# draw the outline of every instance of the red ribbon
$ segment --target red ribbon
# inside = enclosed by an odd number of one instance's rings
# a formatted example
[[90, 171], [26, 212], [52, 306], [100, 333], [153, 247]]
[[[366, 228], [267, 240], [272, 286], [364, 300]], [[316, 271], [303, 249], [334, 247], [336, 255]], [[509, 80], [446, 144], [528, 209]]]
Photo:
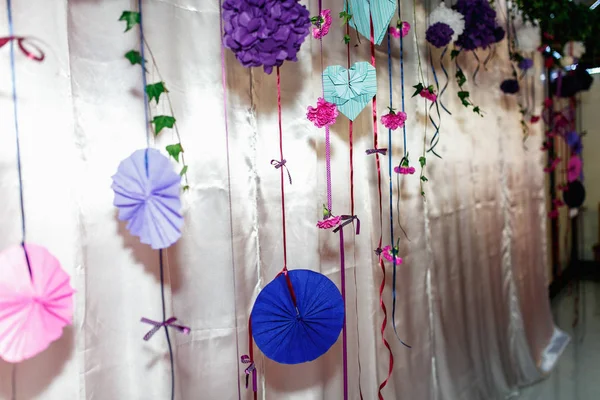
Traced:
[[[39, 62], [44, 61], [45, 55], [41, 49], [37, 46], [29, 42], [31, 39], [24, 37], [11, 36], [7, 37], [0, 38], [0, 49], [5, 45], [11, 41], [16, 41], [18, 46], [18, 47], [25, 56], [34, 61]], [[38, 55], [31, 51], [26, 48], [25, 44], [33, 48]]]

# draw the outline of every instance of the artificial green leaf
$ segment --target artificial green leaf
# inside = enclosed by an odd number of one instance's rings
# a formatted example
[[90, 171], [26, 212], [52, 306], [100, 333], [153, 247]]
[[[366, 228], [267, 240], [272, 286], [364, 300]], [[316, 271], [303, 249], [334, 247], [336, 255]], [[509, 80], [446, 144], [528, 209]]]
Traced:
[[452, 50], [450, 56], [451, 54], [451, 59], [455, 59], [460, 53], [460, 51], [458, 50]]
[[140, 64], [141, 66], [142, 62], [142, 61], [146, 62], [146, 60], [143, 60], [141, 55], [139, 51], [131, 50], [125, 54], [125, 58], [129, 60], [132, 65]]
[[352, 18], [352, 14], [347, 13], [346, 11], [343, 11], [339, 13], [339, 16], [342, 20], [342, 26], [343, 26], [349, 22]]
[[422, 156], [419, 158], [419, 162], [421, 166], [422, 169], [425, 165], [426, 167], [426, 158]]
[[163, 115], [158, 115], [160, 116], [155, 116], [152, 121], [155, 125], [155, 133], [156, 137], [161, 132], [163, 128], [173, 128], [174, 125], [176, 121], [175, 117]]
[[456, 74], [455, 76], [458, 84], [461, 88], [466, 82], [466, 78], [461, 69], [457, 70]]
[[184, 152], [180, 143], [175, 144], [166, 146], [166, 149], [170, 156], [174, 158], [178, 163], [179, 161], [179, 156], [181, 152]]
[[160, 96], [163, 93], [167, 93], [167, 91], [164, 85], [164, 82], [159, 82], [154, 84], [150, 84], [146, 86], [146, 92], [148, 96], [148, 101], [150, 102], [154, 97], [156, 100], [156, 102], [158, 105]]
[[344, 35], [344, 38], [343, 39], [345, 44], [349, 44], [351, 40], [351, 37], [348, 35]]
[[332, 216], [330, 211], [324, 203], [323, 205], [323, 219], [327, 219]]
[[466, 100], [465, 99], [469, 98], [469, 92], [467, 91], [460, 91], [457, 93], [458, 97], [462, 100]]
[[422, 178], [420, 178], [423, 182], [427, 182], [429, 180], [424, 176], [424, 175], [420, 177]]
[[424, 90], [424, 87], [422, 83], [418, 83], [418, 84], [413, 86], [414, 89], [415, 87], [415, 93], [410, 97], [414, 97], [420, 93]]
[[188, 167], [187, 165], [184, 165], [180, 173], [180, 176], [183, 176], [187, 173]]
[[133, 28], [135, 25], [140, 23], [140, 13], [132, 11], [124, 11], [121, 16], [120, 15], [119, 21], [125, 21], [126, 23], [126, 28], [125, 32], [126, 32]]
[[421, 196], [424, 197], [425, 197], [425, 192], [423, 191], [421, 191]]
[[473, 113], [474, 112], [482, 116], [481, 110], [479, 106], [475, 106], [473, 109]]
[[185, 192], [185, 191], [189, 190], [189, 185], [184, 185], [186, 186], [183, 186], [182, 190]]
[[427, 87], [428, 92], [432, 94], [434, 93], [434, 89], [433, 85], [431, 85]]

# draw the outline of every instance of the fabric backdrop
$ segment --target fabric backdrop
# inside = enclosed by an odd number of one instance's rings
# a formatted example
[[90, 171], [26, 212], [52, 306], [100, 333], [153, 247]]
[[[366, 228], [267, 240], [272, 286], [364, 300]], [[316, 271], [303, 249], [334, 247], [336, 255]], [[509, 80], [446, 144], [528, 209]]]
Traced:
[[[128, 235], [112, 204], [111, 178], [120, 161], [145, 145], [141, 72], [122, 56], [139, 45], [136, 30], [126, 33], [118, 19], [123, 10], [135, 10], [135, 0], [30, 0], [13, 2], [16, 34], [43, 39], [47, 59], [39, 64], [17, 55], [17, 77], [28, 240], [45, 246], [62, 261], [77, 291], [74, 324], [44, 353], [15, 367], [16, 399], [163, 400], [170, 395], [170, 371], [164, 335], [160, 332], [147, 342], [141, 340], [148, 328], [139, 318], [161, 319], [158, 253]], [[444, 97], [453, 115], [443, 115], [439, 160], [428, 156], [426, 202], [421, 198], [417, 175], [401, 179], [400, 220], [411, 241], [402, 238], [400, 252], [405, 262], [398, 267], [396, 324], [398, 333], [413, 349], [404, 348], [393, 335], [389, 311], [386, 338], [391, 344], [395, 361], [392, 379], [382, 393], [386, 399], [499, 399], [540, 378], [552, 364], [547, 349], [558, 336], [549, 309], [546, 284], [546, 216], [540, 130], [523, 143], [516, 99], [502, 95], [497, 86], [511, 74], [504, 41], [492, 62], [468, 85], [475, 102], [486, 112], [481, 119], [457, 103], [455, 82]], [[144, 8], [145, 33], [172, 98], [186, 156], [191, 189], [183, 195], [185, 222], [183, 238], [167, 252], [167, 313], [193, 329], [188, 337], [174, 332], [177, 399], [250, 399], [252, 391], [244, 389], [241, 355], [248, 353], [247, 322], [256, 295], [282, 268], [281, 216], [279, 174], [269, 162], [279, 158], [275, 75], [242, 68], [229, 50], [226, 54], [227, 102], [230, 159], [228, 171], [220, 49], [218, 0], [146, 0]], [[321, 91], [318, 41], [308, 37], [296, 63], [286, 62], [281, 70], [284, 152], [294, 183], [287, 190], [288, 267], [318, 270], [340, 285], [338, 236], [316, 228], [325, 198], [324, 132], [305, 119], [307, 105], [314, 104]], [[365, 399], [377, 399], [377, 387], [387, 374], [388, 356], [379, 331], [382, 321], [378, 290], [382, 277], [374, 251], [380, 234], [375, 158], [363, 153], [373, 145], [370, 104], [354, 124], [354, 181], [356, 209], [363, 230], [355, 238], [346, 230], [348, 351], [351, 399], [358, 399], [359, 382]], [[341, 339], [325, 356], [306, 365], [283, 366], [267, 360], [256, 350], [260, 399], [342, 399]], [[8, 48], [0, 52], [0, 184], [2, 194], [0, 248], [20, 242], [18, 190]], [[350, 212], [348, 120], [341, 116], [332, 130], [333, 209], [342, 215]], [[423, 99], [410, 99], [417, 74], [416, 42], [412, 33], [405, 41], [408, 149], [415, 164], [422, 149], [424, 124]], [[346, 64], [346, 52], [337, 15], [344, 1], [324, 1], [335, 17], [332, 30], [324, 40], [325, 65]], [[389, 98], [386, 43], [377, 47], [378, 114], [385, 113]], [[390, 243], [387, 158], [383, 158], [384, 244]], [[392, 43], [394, 104], [400, 99], [399, 42]], [[10, 398], [13, 366], [0, 363], [0, 398]], [[427, 14], [436, 4], [417, 4], [417, 33], [423, 39]], [[352, 62], [370, 60], [367, 38], [351, 50]], [[401, 133], [393, 133], [394, 164], [401, 160]], [[391, 268], [388, 264], [384, 300], [391, 311]], [[174, 139], [167, 130], [152, 144], [161, 150]], [[460, 57], [470, 76], [477, 63], [471, 54]], [[403, 1], [402, 12], [412, 24], [412, 2]], [[381, 147], [387, 147], [387, 130], [379, 125]], [[8, 32], [4, 7], [0, 7], [2, 30]], [[306, 4], [316, 16], [317, 0]], [[151, 81], [158, 80], [157, 71], [150, 67]], [[446, 61], [452, 77], [455, 68]], [[427, 48], [420, 39], [423, 57]]]

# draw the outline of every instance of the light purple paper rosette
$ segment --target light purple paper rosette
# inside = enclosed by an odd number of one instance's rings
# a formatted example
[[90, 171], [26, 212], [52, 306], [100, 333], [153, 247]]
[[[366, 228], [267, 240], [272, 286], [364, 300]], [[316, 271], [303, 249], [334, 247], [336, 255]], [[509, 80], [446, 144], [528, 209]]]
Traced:
[[237, 59], [244, 67], [258, 67], [263, 66], [265, 73], [270, 74], [274, 67], [280, 67], [284, 61], [297, 61], [297, 54], [301, 45], [309, 34], [311, 25], [309, 11], [296, 0], [225, 0], [223, 4], [224, 36], [224, 45], [235, 53]]
[[114, 204], [119, 210], [118, 218], [122, 221], [127, 221], [127, 228], [132, 235], [140, 237], [140, 241], [145, 244], [149, 244], [153, 249], [164, 249], [176, 242], [181, 236], [181, 228], [183, 224], [180, 195], [181, 187], [181, 177], [174, 169], [170, 160], [155, 149], [142, 149], [136, 151], [129, 157], [120, 163], [117, 173], [112, 177], [113, 181], [112, 188], [115, 194]]

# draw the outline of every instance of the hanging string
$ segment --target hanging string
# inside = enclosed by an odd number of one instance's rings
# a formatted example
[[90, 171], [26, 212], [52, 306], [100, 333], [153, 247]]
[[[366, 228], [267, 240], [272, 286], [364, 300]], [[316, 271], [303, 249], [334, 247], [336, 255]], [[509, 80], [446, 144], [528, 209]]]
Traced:
[[[389, 152], [388, 165], [389, 187], [390, 226], [390, 242], [392, 246], [395, 240], [394, 232], [393, 197], [393, 184], [392, 175], [393, 177], [392, 158], [392, 130], [388, 128], [388, 144]], [[396, 289], [397, 271], [397, 266], [396, 257], [393, 257], [392, 263], [393, 267], [392, 290], [392, 324], [394, 332], [398, 340], [404, 344], [397, 332], [395, 321], [396, 303], [397, 293]], [[393, 108], [393, 89], [392, 66], [391, 43], [391, 35], [388, 29], [387, 39], [388, 51], [388, 66], [389, 88], [390, 107]], [[401, 91], [404, 95], [404, 88], [402, 85]], [[405, 123], [402, 128], [405, 129]], [[404, 113], [404, 106], [402, 111]]]
[[[239, 343], [237, 311], [237, 303], [235, 300], [235, 293], [237, 293], [236, 282], [236, 269], [234, 243], [234, 233], [233, 224], [231, 178], [230, 148], [229, 141], [228, 116], [227, 107], [227, 79], [225, 55], [225, 46], [221, 39], [221, 69], [223, 97], [223, 111], [225, 130], [226, 153], [227, 167], [228, 201], [229, 205], [229, 216], [230, 238], [232, 270], [232, 281], [234, 297], [234, 310], [235, 318], [234, 318], [236, 342], [236, 354], [240, 354]], [[223, 37], [223, 31], [222, 0], [219, 0], [219, 9], [220, 37]], [[241, 400], [240, 375], [239, 364], [236, 363], [238, 398]], [[256, 369], [252, 370], [253, 380], [254, 384], [256, 380]], [[249, 336], [250, 348], [253, 345], [251, 332], [249, 332]], [[254, 368], [254, 363], [251, 357], [250, 360]], [[256, 389], [256, 383], [252, 386]], [[246, 388], [249, 386], [246, 383]]]
[[[441, 126], [441, 114], [439, 109], [438, 98], [436, 101], [431, 103], [429, 107], [429, 119], [433, 126], [435, 130], [434, 134], [430, 141], [430, 148], [426, 152], [430, 152], [440, 159], [442, 158], [435, 150], [435, 148], [439, 142], [439, 137]], [[439, 84], [435, 70], [433, 66], [433, 60], [431, 50], [429, 46], [428, 50], [430, 62], [437, 91], [439, 92]], [[437, 125], [430, 110], [435, 106], [438, 119], [439, 123]]]
[[[18, 173], [19, 191], [20, 210], [21, 216], [21, 229], [22, 233], [21, 238], [21, 245], [23, 249], [29, 274], [32, 281], [33, 279], [32, 270], [25, 244], [26, 238], [26, 217], [24, 203], [24, 193], [22, 173], [22, 168], [19, 125], [18, 118], [18, 106], [16, 82], [15, 48], [13, 40], [10, 40], [10, 61], [11, 71], [12, 93], [13, 111], [16, 147], [17, 169]], [[14, 38], [14, 26], [12, 12], [12, 0], [7, 0], [7, 10], [9, 30], [9, 36]]]
[[[350, 201], [351, 215], [355, 216], [354, 183], [353, 141], [353, 121], [349, 120], [348, 134], [349, 140], [349, 156], [350, 178]], [[362, 375], [362, 369], [360, 359], [360, 337], [359, 326], [357, 322], [356, 326], [358, 362], [358, 382], [360, 399], [363, 399], [361, 379]], [[354, 234], [353, 239], [353, 261], [354, 259], [353, 271], [354, 287], [358, 288], [358, 282], [356, 272], [356, 237]], [[346, 43], [348, 79], [350, 77], [351, 59], [350, 46], [350, 42]], [[355, 296], [355, 313], [358, 319], [359, 312], [358, 303], [358, 296]], [[350, 14], [350, 3], [344, 0], [344, 8], [346, 13]], [[345, 35], [350, 36], [350, 23], [345, 23]]]
[[[169, 355], [171, 374], [171, 400], [175, 400], [175, 373], [174, 356], [169, 333], [169, 327], [173, 327], [172, 323], [174, 316], [167, 321], [166, 312], [165, 287], [164, 280], [164, 269], [163, 252], [161, 248], [159, 251], [159, 268], [162, 312], [162, 321], [159, 325], [164, 328], [165, 335], [167, 343]], [[142, 75], [142, 91], [144, 99], [145, 128], [146, 144], [147, 148], [150, 149], [150, 114], [148, 97], [146, 90], [147, 84], [145, 58], [145, 42], [143, 24], [143, 15], [142, 0], [138, 0], [139, 23], [140, 39], [140, 50], [141, 60], [140, 64]], [[146, 173], [149, 174], [148, 157], [148, 152], [146, 151], [145, 161]], [[183, 333], [189, 334], [190, 328], [184, 327]], [[143, 318], [141, 322], [146, 322], [147, 319]]]
[[[446, 54], [447, 54], [448, 46], [446, 46], [442, 52], [440, 56], [440, 66], [445, 77], [445, 83], [441, 90], [440, 89], [438, 99], [443, 110], [449, 114], [449, 115], [453, 115], [452, 114], [443, 103], [443, 95], [447, 89], [447, 88], [449, 84], [449, 75], [444, 65], [443, 61]], [[436, 86], [437, 84], [437, 77], [435, 77], [435, 69], [434, 71], [434, 76], [436, 80]]]
[[[383, 294], [385, 286], [386, 274], [383, 258], [379, 250], [382, 246], [383, 234], [383, 219], [382, 192], [380, 154], [375, 152], [377, 174], [378, 172], [378, 188], [379, 210], [380, 234], [377, 248], [378, 252], [379, 264], [383, 273], [382, 281], [379, 292], [380, 304], [384, 317], [381, 327], [381, 335], [384, 346], [388, 349], [389, 357], [389, 363], [388, 374], [384, 381], [379, 386], [378, 396], [380, 400], [384, 399], [381, 393], [382, 389], [387, 385], [392, 373], [394, 360], [391, 348], [385, 337], [385, 328], [387, 324], [387, 312], [383, 298]], [[373, 148], [378, 149], [377, 112], [376, 94], [373, 98], [372, 108], [373, 124]], [[374, 29], [372, 17], [370, 15], [370, 40], [371, 64], [375, 69], [376, 65], [374, 37]]]

